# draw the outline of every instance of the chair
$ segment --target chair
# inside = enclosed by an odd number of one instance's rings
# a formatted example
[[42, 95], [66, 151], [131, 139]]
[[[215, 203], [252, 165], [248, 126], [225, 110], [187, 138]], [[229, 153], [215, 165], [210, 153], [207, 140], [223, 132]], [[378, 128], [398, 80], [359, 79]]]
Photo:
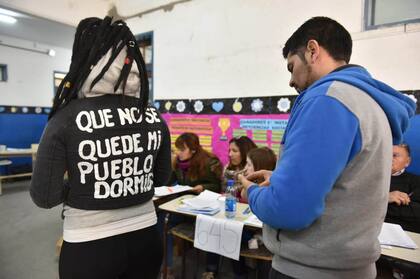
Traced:
[[[12, 164], [12, 161], [10, 160], [0, 160], [0, 166], [7, 166]], [[2, 180], [3, 180], [0, 175], [0, 195], [2, 195]]]

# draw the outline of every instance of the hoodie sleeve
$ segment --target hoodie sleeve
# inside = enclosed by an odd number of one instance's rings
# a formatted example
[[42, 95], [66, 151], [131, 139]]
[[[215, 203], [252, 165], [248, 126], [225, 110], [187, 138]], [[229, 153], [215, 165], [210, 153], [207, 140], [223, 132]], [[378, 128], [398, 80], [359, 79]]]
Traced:
[[324, 211], [326, 197], [331, 190], [335, 182], [347, 164], [360, 150], [361, 143], [358, 120], [346, 107], [334, 98], [327, 96], [318, 96], [308, 100], [295, 111], [294, 120], [288, 132], [281, 159], [271, 177], [269, 187], [251, 186], [248, 190], [249, 204], [254, 214], [264, 223], [274, 228], [293, 230], [299, 230], [307, 227], [315, 221]]
[[154, 186], [157, 187], [167, 185], [170, 178], [172, 172], [171, 163], [171, 146], [169, 130], [165, 122], [164, 128], [162, 130], [162, 143], [155, 164], [153, 174], [154, 172]]
[[66, 161], [66, 149], [64, 141], [65, 135], [63, 125], [60, 124], [59, 115], [55, 115], [48, 123], [42, 135], [38, 149], [32, 177], [30, 185], [30, 194], [35, 204], [40, 207], [45, 208], [51, 208], [63, 202], [64, 200], [64, 191], [65, 187], [64, 182], [64, 174], [67, 168]]

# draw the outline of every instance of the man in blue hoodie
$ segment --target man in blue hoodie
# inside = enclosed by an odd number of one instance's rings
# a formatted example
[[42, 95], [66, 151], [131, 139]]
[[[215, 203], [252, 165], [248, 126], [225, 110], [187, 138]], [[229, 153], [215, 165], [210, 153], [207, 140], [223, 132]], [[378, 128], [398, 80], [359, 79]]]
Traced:
[[[352, 48], [351, 36], [345, 28], [334, 20], [324, 17], [314, 17], [298, 28], [285, 44], [283, 51], [291, 77], [290, 83], [300, 94], [296, 100], [282, 141], [283, 147], [280, 161], [272, 173], [262, 171], [246, 178], [240, 177], [252, 211], [264, 223], [263, 236], [266, 247], [274, 254], [270, 278], [307, 278], [316, 279], [341, 278], [376, 278], [375, 261], [380, 257], [380, 246], [377, 239], [385, 216], [388, 198], [393, 143], [400, 143], [410, 117], [414, 114], [415, 104], [411, 100], [385, 84], [372, 78], [364, 68], [349, 64]], [[263, 177], [267, 180], [261, 185], [257, 185], [251, 181]]]

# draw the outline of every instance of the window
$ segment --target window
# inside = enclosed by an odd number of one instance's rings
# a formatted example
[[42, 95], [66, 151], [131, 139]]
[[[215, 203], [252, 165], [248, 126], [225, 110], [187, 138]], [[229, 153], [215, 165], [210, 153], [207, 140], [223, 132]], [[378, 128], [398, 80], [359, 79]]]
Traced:
[[153, 96], [153, 32], [146, 32], [148, 33], [144, 33], [136, 35], [136, 39], [140, 49], [140, 51], [142, 55], [146, 65], [147, 75], [148, 75], [149, 87], [149, 102], [152, 102], [154, 100]]
[[53, 72], [53, 77], [54, 87], [53, 85], [54, 90], [53, 95], [55, 95], [61, 82], [64, 78], [66, 74], [67, 73], [56, 71]]
[[379, 27], [416, 22], [420, 22], [420, 0], [406, 0], [402, 1], [388, 0], [365, 0], [365, 29], [375, 29]]
[[8, 78], [7, 73], [7, 65], [3, 64], [0, 64], [0, 82], [6, 82]]

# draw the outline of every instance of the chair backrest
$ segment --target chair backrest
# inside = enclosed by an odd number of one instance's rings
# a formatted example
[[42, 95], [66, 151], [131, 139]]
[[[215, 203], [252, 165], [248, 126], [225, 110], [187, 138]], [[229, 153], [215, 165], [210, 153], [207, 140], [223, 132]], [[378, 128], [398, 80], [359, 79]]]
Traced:
[[39, 144], [33, 143], [32, 145], [31, 143], [32, 157], [32, 169], [33, 169], [35, 164], [37, 152]]
[[0, 166], [4, 166], [12, 164], [12, 161], [10, 160], [0, 160]]

